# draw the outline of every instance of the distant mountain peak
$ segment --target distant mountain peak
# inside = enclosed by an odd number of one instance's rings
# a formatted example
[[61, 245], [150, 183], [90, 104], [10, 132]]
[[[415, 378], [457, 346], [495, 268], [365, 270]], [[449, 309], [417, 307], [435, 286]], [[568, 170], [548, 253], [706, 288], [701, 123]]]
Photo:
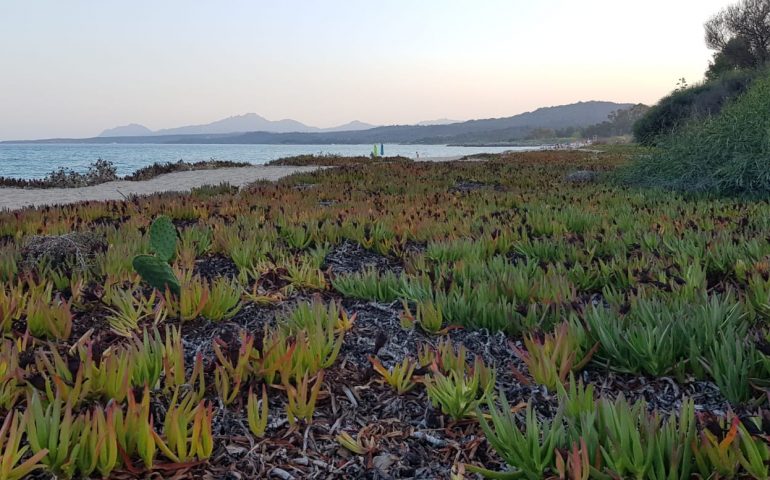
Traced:
[[243, 114], [230, 116], [222, 120], [241, 119], [252, 119], [267, 120], [266, 118], [256, 113], [252, 112], [248, 112]]
[[357, 120], [355, 120], [348, 123], [334, 127], [323, 129], [321, 131], [330, 132], [353, 131], [373, 129], [377, 126], [370, 124]]
[[113, 137], [136, 136], [144, 136], [153, 134], [152, 130], [142, 125], [133, 123], [116, 127], [104, 130], [99, 136], [102, 137]]
[[[527, 136], [534, 129], [558, 129], [586, 127], [604, 122], [610, 113], [634, 105], [600, 101], [582, 101], [572, 104], [539, 108], [535, 110], [508, 117], [455, 121], [446, 118], [421, 122], [416, 125], [377, 126], [356, 120], [336, 127], [328, 128], [312, 127], [292, 119], [271, 121], [255, 113], [247, 113], [229, 117], [207, 124], [195, 125], [152, 131], [140, 125], [132, 124], [105, 130], [99, 137], [135, 137], [210, 135], [220, 136], [227, 135], [229, 143], [248, 142], [306, 143], [311, 142], [350, 143], [449, 143], [466, 144], [514, 142]], [[190, 138], [189, 141], [203, 141], [203, 138]], [[216, 141], [226, 141], [219, 137]]]
[[445, 125], [457, 123], [461, 123], [461, 120], [454, 120], [446, 118], [439, 118], [441, 119], [430, 120], [418, 122], [416, 125], [422, 126]]
[[243, 114], [230, 116], [207, 124], [192, 125], [163, 129], [154, 131], [138, 124], [132, 124], [108, 129], [102, 132], [99, 137], [157, 136], [164, 135], [226, 134], [233, 133], [259, 132], [276, 133], [301, 133], [324, 132], [357, 131], [374, 128], [376, 126], [356, 120], [342, 125], [330, 128], [317, 128], [292, 119], [284, 119], [273, 121], [253, 112]]

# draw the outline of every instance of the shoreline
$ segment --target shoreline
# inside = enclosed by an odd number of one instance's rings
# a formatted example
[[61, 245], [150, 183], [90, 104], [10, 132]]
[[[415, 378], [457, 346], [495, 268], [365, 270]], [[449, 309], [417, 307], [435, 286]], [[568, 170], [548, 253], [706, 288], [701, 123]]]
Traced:
[[[31, 207], [54, 206], [89, 201], [101, 201], [124, 200], [132, 196], [145, 196], [154, 194], [175, 192], [184, 193], [205, 185], [218, 185], [225, 182], [233, 186], [240, 187], [262, 180], [275, 181], [296, 173], [304, 173], [335, 167], [320, 165], [299, 166], [287, 165], [255, 165], [247, 167], [221, 168], [180, 171], [162, 174], [147, 180], [117, 180], [89, 186], [73, 187], [34, 188], [26, 187], [0, 187], [0, 211], [12, 211]], [[451, 162], [455, 161], [476, 162], [485, 160], [460, 155], [437, 157], [421, 157], [414, 162]]]
[[275, 181], [296, 173], [304, 173], [316, 171], [325, 167], [313, 166], [259, 166], [186, 171], [163, 174], [148, 180], [137, 181], [119, 180], [86, 187], [33, 189], [29, 188], [0, 187], [0, 210], [17, 210], [29, 207], [51, 206], [69, 204], [87, 201], [99, 201], [122, 200], [135, 195], [144, 196], [160, 193], [177, 192], [188, 192], [194, 188], [206, 185], [218, 185], [225, 182], [233, 186], [241, 187], [262, 180]]

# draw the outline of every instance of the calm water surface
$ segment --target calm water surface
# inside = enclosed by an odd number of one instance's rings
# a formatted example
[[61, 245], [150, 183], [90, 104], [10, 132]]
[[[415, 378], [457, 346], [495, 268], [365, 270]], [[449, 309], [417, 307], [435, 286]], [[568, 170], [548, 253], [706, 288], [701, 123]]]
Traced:
[[[263, 164], [271, 160], [303, 154], [334, 154], [347, 156], [370, 155], [373, 145], [227, 145], [205, 144], [196, 145], [134, 144], [0, 144], [0, 176], [15, 178], [40, 178], [62, 166], [81, 172], [91, 163], [100, 158], [114, 163], [120, 175], [130, 174], [140, 168], [156, 162], [173, 162], [181, 159], [189, 162], [213, 159], [247, 162], [254, 164]], [[418, 152], [420, 157], [443, 157], [487, 152], [497, 153], [509, 150], [532, 150], [534, 147], [459, 147], [436, 145], [397, 145], [385, 144], [385, 152], [387, 156], [399, 155], [414, 158]]]

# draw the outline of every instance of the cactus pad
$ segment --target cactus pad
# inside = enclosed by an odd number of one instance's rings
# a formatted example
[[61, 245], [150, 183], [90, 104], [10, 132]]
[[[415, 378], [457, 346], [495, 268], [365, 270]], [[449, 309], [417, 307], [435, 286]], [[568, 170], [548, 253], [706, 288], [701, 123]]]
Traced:
[[167, 287], [175, 295], [180, 295], [180, 284], [169, 264], [157, 256], [147, 255], [138, 255], [133, 260], [133, 266], [136, 271], [142, 278], [146, 282], [151, 286], [161, 291], [165, 291]]
[[155, 219], [150, 228], [150, 246], [153, 252], [162, 260], [168, 263], [172, 260], [175, 254], [177, 246], [177, 233], [175, 228], [169, 217], [161, 215]]

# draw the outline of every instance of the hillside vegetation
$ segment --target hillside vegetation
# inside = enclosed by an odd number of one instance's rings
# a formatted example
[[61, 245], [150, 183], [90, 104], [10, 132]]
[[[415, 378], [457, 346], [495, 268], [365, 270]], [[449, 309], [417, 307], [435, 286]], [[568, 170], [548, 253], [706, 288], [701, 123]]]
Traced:
[[[423, 125], [393, 125], [360, 130], [334, 131], [317, 131], [283, 130], [276, 132], [253, 129], [246, 133], [224, 133], [227, 129], [220, 122], [215, 130], [206, 130], [209, 126], [200, 126], [206, 131], [185, 129], [157, 132], [149, 136], [102, 136], [85, 139], [61, 139], [39, 140], [24, 143], [153, 143], [192, 144], [202, 143], [245, 144], [363, 144], [386, 143], [424, 144], [493, 143], [515, 142], [526, 139], [536, 129], [560, 130], [567, 129], [571, 132], [604, 122], [615, 112], [633, 107], [633, 105], [598, 101], [590, 101], [566, 105], [542, 108], [510, 117], [473, 120], [449, 124]], [[233, 125], [231, 121], [223, 124]]]
[[753, 71], [730, 71], [714, 79], [705, 81], [693, 86], [677, 88], [674, 92], [662, 99], [634, 124], [633, 129], [634, 136], [637, 142], [648, 146], [658, 144], [667, 136], [675, 133], [681, 127], [692, 121], [719, 114], [723, 106], [731, 100], [742, 94], [749, 88], [757, 73]]
[[[680, 128], [676, 134], [657, 139], [658, 148], [648, 156], [640, 158], [621, 175], [623, 179], [632, 184], [648, 186], [658, 186], [696, 192], [709, 192], [721, 195], [770, 194], [770, 75], [766, 72], [758, 75], [746, 93], [726, 102], [719, 114], [693, 120]], [[738, 77], [744, 80], [750, 77]]]

